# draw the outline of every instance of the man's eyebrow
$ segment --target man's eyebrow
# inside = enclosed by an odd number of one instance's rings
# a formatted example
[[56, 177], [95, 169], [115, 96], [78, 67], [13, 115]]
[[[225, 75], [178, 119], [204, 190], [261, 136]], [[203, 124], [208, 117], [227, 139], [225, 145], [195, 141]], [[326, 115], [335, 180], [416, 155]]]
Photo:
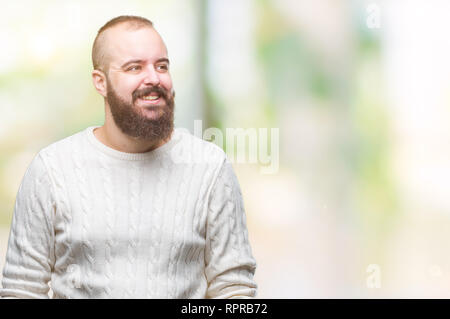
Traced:
[[[135, 63], [141, 64], [145, 62], [144, 60], [138, 59], [135, 59], [128, 61], [124, 63], [121, 67], [121, 68], [125, 68], [127, 65]], [[157, 63], [165, 62], [169, 64], [169, 59], [167, 58], [161, 58], [157, 60], [154, 62]]]
[[128, 65], [134, 63], [142, 64], [144, 61], [145, 60], [136, 59], [132, 59], [134, 60], [130, 60], [124, 63], [121, 67], [121, 68], [125, 68]]
[[156, 59], [155, 63], [166, 62], [168, 65], [169, 63], [169, 59], [167, 58], [161, 58], [157, 60]]

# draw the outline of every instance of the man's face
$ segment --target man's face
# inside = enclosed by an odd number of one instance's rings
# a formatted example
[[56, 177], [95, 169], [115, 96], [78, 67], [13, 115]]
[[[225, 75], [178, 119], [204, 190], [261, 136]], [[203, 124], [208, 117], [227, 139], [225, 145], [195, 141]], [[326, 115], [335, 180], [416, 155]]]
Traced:
[[136, 30], [129, 30], [120, 25], [108, 31], [106, 44], [109, 60], [109, 70], [107, 76], [107, 94], [106, 98], [115, 122], [122, 132], [130, 136], [153, 141], [164, 140], [169, 136], [173, 129], [174, 107], [174, 96], [171, 77], [169, 71], [169, 63], [166, 48], [160, 36], [154, 29], [146, 27]]

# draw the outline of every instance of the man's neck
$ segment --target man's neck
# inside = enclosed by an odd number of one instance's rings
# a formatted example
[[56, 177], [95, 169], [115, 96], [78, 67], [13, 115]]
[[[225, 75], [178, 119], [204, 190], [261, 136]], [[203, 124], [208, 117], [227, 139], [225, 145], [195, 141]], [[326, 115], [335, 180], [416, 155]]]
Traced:
[[143, 153], [151, 151], [165, 144], [170, 139], [170, 135], [167, 140], [151, 141], [131, 137], [121, 132], [119, 128], [113, 124], [109, 126], [107, 122], [104, 125], [98, 128], [94, 129], [94, 134], [97, 139], [105, 145], [118, 151], [129, 153]]

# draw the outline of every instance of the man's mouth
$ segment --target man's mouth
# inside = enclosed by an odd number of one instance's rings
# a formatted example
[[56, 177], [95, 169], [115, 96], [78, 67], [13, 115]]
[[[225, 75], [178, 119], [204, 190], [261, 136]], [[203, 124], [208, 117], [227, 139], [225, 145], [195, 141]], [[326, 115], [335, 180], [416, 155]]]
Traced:
[[161, 95], [159, 93], [153, 92], [151, 94], [144, 96], [140, 97], [140, 99], [144, 101], [146, 103], [155, 104], [160, 101]]
[[148, 100], [152, 101], [158, 99], [160, 97], [157, 93], [156, 95], [149, 95], [142, 97], [142, 99], [147, 100]]

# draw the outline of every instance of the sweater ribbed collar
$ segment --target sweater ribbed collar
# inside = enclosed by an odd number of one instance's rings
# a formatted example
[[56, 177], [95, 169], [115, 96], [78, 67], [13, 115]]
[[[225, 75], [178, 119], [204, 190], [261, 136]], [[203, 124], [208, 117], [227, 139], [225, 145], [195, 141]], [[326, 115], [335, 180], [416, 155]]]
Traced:
[[92, 126], [85, 129], [85, 135], [91, 144], [98, 150], [108, 156], [118, 159], [128, 161], [136, 161], [147, 160], [159, 157], [164, 154], [168, 152], [178, 141], [180, 139], [180, 135], [177, 129], [175, 127], [172, 134], [170, 140], [161, 146], [151, 151], [143, 153], [130, 153], [122, 152], [105, 145], [97, 139], [93, 132], [95, 128], [101, 127], [99, 126]]

